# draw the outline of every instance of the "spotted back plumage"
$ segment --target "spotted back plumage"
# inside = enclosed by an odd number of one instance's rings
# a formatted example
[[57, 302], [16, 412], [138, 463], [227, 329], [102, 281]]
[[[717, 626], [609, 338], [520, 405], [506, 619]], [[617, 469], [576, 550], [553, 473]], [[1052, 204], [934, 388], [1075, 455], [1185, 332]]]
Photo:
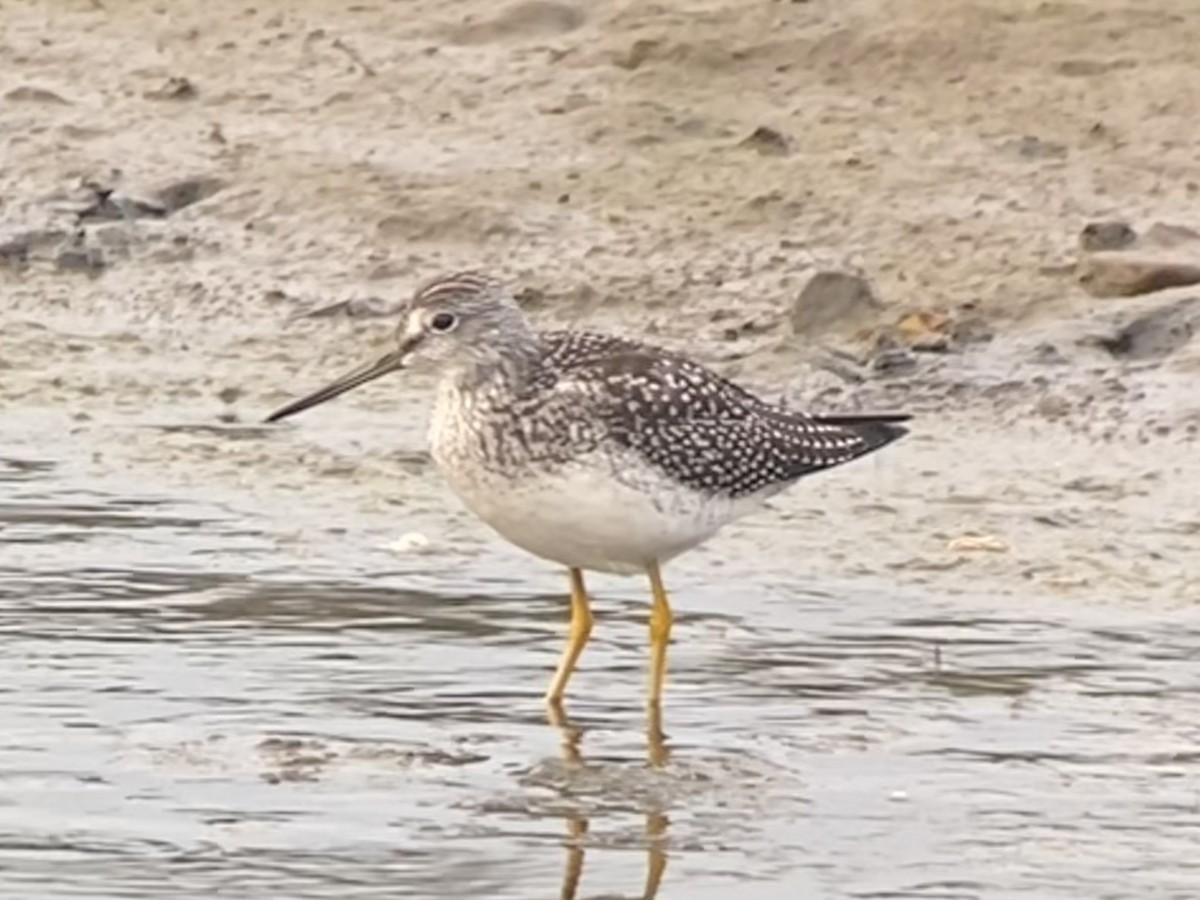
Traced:
[[543, 334], [547, 382], [553, 382], [552, 393], [571, 396], [588, 416], [601, 425], [606, 438], [636, 453], [676, 481], [696, 490], [735, 498], [782, 489], [803, 476], [859, 458], [901, 437], [908, 430], [896, 423], [909, 418], [903, 415], [821, 417], [795, 413], [766, 402], [683, 355], [623, 338], [588, 333], [556, 331]]

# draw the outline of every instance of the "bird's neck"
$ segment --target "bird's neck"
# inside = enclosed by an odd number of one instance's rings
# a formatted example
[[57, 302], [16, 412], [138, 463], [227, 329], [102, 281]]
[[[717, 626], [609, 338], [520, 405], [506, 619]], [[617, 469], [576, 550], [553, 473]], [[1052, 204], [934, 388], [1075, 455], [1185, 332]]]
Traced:
[[502, 390], [510, 394], [517, 394], [533, 378], [541, 361], [543, 349], [539, 337], [531, 332], [511, 335], [502, 345], [486, 352], [478, 352], [461, 364], [453, 367], [445, 373], [443, 385], [461, 394], [485, 393], [491, 390]]

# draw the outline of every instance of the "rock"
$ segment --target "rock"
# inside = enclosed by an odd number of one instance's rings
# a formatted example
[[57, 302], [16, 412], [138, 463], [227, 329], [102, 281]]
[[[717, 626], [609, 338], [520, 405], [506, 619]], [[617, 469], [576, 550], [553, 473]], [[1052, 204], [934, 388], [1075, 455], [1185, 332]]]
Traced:
[[157, 100], [179, 100], [190, 99], [196, 96], [198, 92], [193, 83], [185, 77], [179, 76], [169, 76], [162, 85], [156, 88], [146, 91], [143, 96], [148, 99]]
[[1133, 296], [1200, 282], [1200, 232], [1184, 226], [1157, 222], [1141, 236], [1127, 223], [1116, 219], [1089, 223], [1081, 230], [1079, 244], [1082, 254], [1076, 266], [1076, 274], [1083, 287], [1095, 297]]
[[820, 335], [833, 331], [847, 332], [875, 324], [885, 305], [877, 298], [867, 280], [860, 276], [836, 270], [817, 271], [801, 290], [787, 316], [795, 335], [807, 337]]
[[146, 218], [160, 219], [214, 195], [225, 187], [226, 183], [218, 178], [206, 176], [193, 176], [171, 182], [153, 192], [152, 199], [145, 200], [116, 193], [114, 188], [90, 182], [85, 183], [84, 187], [92, 193], [92, 201], [77, 213], [80, 222], [93, 221], [121, 221]]
[[618, 67], [630, 70], [635, 70], [652, 58], [662, 45], [661, 41], [649, 39], [637, 39], [628, 49], [625, 53], [615, 57], [613, 61]]
[[1112, 334], [1095, 338], [1095, 342], [1117, 358], [1132, 360], [1159, 360], [1177, 351], [1189, 343], [1200, 328], [1200, 296], [1189, 296], [1161, 306], [1134, 317]]
[[1088, 223], [1081, 231], [1079, 237], [1079, 247], [1086, 252], [1092, 252], [1124, 249], [1134, 244], [1137, 240], [1137, 233], [1128, 223], [1121, 221], [1098, 221]]
[[93, 199], [91, 203], [77, 212], [78, 222], [97, 221], [120, 221], [143, 218], [164, 218], [167, 214], [166, 210], [154, 204], [131, 198], [116, 195], [113, 189], [88, 182], [85, 187], [93, 193]]
[[1175, 249], [1189, 243], [1200, 248], [1200, 232], [1186, 226], [1156, 222], [1141, 237], [1132, 226], [1122, 220], [1102, 220], [1089, 223], [1082, 229], [1079, 238], [1080, 249], [1085, 252], [1098, 252], [1127, 249], [1135, 246], [1142, 250], [1163, 249]]
[[195, 176], [181, 179], [170, 183], [158, 189], [155, 193], [155, 198], [167, 213], [172, 213], [208, 198], [222, 190], [227, 184], [219, 178], [208, 176]]
[[56, 93], [47, 89], [25, 85], [12, 89], [5, 93], [4, 97], [5, 101], [14, 102], [37, 103], [56, 105], [70, 105], [68, 101]]
[[787, 155], [790, 151], [790, 141], [784, 134], [772, 128], [765, 126], [759, 126], [748, 136], [740, 142], [739, 146], [755, 149], [760, 155], [773, 155], [778, 156]]
[[1161, 290], [1200, 283], [1200, 256], [1194, 261], [1159, 252], [1127, 251], [1104, 251], [1084, 255], [1079, 261], [1076, 271], [1079, 283], [1094, 297], [1129, 297]]
[[581, 27], [587, 19], [583, 9], [569, 4], [547, 0], [527, 0], [509, 7], [490, 20], [478, 23], [468, 22], [457, 28], [451, 33], [451, 42], [459, 44], [480, 44], [507, 39], [522, 39], [545, 38], [568, 33]]
[[1040, 365], [1059, 365], [1066, 364], [1068, 360], [1056, 345], [1048, 341], [1043, 341], [1036, 345], [1031, 352], [1030, 362]]

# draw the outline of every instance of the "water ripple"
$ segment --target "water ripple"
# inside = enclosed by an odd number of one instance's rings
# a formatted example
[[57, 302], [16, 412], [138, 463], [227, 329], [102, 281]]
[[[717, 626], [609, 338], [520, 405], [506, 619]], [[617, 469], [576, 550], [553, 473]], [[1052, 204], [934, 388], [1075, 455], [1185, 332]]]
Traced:
[[[565, 600], [483, 558], [484, 581], [436, 556], [387, 571], [338, 579], [279, 569], [279, 541], [241, 513], [156, 499], [58, 494], [8, 499], [0, 507], [6, 542], [0, 589], [0, 896], [243, 897], [551, 897], [577, 883], [631, 897], [661, 876], [663, 897], [898, 897], [1110, 896], [1119, 882], [1147, 897], [1184, 896], [1200, 887], [1200, 866], [1186, 863], [1200, 834], [1200, 808], [1189, 789], [1200, 755], [1200, 683], [1193, 661], [1200, 630], [1185, 611], [1096, 611], [1051, 601], [1025, 608], [975, 598], [899, 597], [890, 585], [860, 582], [856, 588], [742, 582], [734, 598], [720, 584], [697, 580], [681, 588], [662, 766], [649, 765], [643, 692], [646, 601], [631, 581], [597, 589], [598, 626], [576, 681], [568, 720], [550, 724], [538, 699], [563, 639]], [[28, 483], [54, 469], [3, 462]]]

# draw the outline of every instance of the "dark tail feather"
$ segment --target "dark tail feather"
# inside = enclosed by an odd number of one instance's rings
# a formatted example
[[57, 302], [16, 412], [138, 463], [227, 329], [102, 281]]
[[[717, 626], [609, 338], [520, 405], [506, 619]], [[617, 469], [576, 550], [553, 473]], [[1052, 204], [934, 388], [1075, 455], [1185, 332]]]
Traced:
[[863, 424], [893, 424], [911, 420], [912, 415], [907, 413], [865, 413], [863, 414], [843, 414], [817, 415], [813, 416], [819, 423], [850, 427]]
[[862, 453], [869, 453], [895, 441], [908, 433], [909, 429], [898, 424], [909, 421], [912, 417], [905, 413], [881, 413], [879, 414], [847, 414], [819, 415], [814, 417], [818, 422], [844, 428], [860, 436], [866, 443]]

